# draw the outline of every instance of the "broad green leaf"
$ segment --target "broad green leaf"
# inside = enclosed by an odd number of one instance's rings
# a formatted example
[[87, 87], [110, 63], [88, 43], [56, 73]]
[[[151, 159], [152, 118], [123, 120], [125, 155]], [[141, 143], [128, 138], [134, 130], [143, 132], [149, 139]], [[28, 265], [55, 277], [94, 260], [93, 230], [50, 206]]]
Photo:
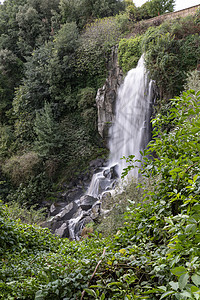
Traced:
[[200, 276], [196, 274], [194, 274], [191, 278], [194, 284], [198, 286], [200, 285]]
[[166, 292], [162, 295], [160, 299], [163, 299], [170, 295], [174, 294], [174, 291], [170, 291]]
[[167, 288], [164, 286], [159, 286], [158, 289], [162, 291], [166, 292]]
[[192, 211], [199, 212], [200, 212], [200, 204], [197, 204], [192, 207]]
[[105, 298], [105, 294], [103, 293], [100, 298], [100, 300], [104, 300]]
[[90, 295], [95, 297], [95, 299], [97, 295], [96, 295], [95, 291], [91, 289], [85, 288], [85, 292], [86, 292]]
[[188, 298], [192, 299], [192, 297], [190, 293], [186, 291], [183, 292], [179, 294], [181, 295], [181, 296], [185, 298], [185, 297]]
[[180, 276], [186, 273], [187, 273], [187, 269], [181, 266], [180, 267], [176, 267], [176, 268], [170, 270], [173, 275]]
[[195, 286], [191, 286], [190, 288], [192, 293], [199, 292], [200, 294], [200, 289], [199, 288]]
[[187, 283], [189, 278], [189, 274], [188, 273], [181, 275], [179, 278], [179, 287], [181, 290], [184, 289]]
[[173, 290], [177, 291], [179, 287], [179, 286], [178, 282], [171, 281], [170, 283], [169, 281], [169, 284]]
[[120, 282], [110, 282], [112, 283], [108, 283], [108, 285], [109, 287], [114, 285], [118, 286], [122, 286], [123, 284]]
[[40, 291], [37, 291], [35, 295], [35, 299], [33, 300], [44, 300], [45, 298], [45, 296], [42, 290], [38, 290]]
[[191, 232], [193, 234], [196, 232], [197, 228], [196, 224], [190, 224], [186, 226], [185, 231], [187, 233]]

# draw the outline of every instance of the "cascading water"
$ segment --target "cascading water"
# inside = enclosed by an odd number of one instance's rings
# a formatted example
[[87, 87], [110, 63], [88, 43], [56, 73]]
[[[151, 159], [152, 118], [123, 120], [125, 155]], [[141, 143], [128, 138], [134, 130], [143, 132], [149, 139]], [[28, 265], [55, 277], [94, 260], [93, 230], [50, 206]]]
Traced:
[[[116, 114], [114, 122], [110, 130], [110, 155], [108, 167], [102, 169], [102, 171], [94, 175], [86, 194], [65, 206], [60, 212], [51, 218], [45, 226], [52, 228], [55, 234], [75, 240], [79, 240], [82, 231], [86, 224], [96, 219], [101, 215], [106, 214], [107, 211], [102, 209], [102, 197], [104, 192], [108, 190], [111, 191], [119, 180], [122, 171], [127, 165], [126, 161], [122, 157], [132, 155], [137, 159], [141, 159], [140, 151], [146, 147], [150, 139], [151, 135], [150, 120], [153, 95], [153, 83], [148, 79], [148, 75], [144, 66], [144, 59], [142, 56], [136, 68], [128, 72], [123, 84], [119, 89], [116, 104]], [[130, 175], [138, 177], [137, 168], [135, 168]]]
[[[112, 176], [113, 172], [109, 172], [108, 169], [113, 169], [116, 176], [116, 172], [119, 178], [123, 170], [127, 166], [126, 159], [120, 159], [124, 156], [135, 155], [135, 159], [140, 159], [141, 157], [140, 151], [144, 150], [148, 143], [151, 137], [150, 119], [152, 107], [153, 93], [153, 82], [149, 80], [144, 64], [144, 58], [143, 55], [140, 59], [136, 68], [129, 71], [124, 81], [123, 85], [119, 88], [117, 101], [116, 104], [116, 114], [114, 122], [110, 130], [110, 144], [109, 142], [110, 153], [109, 166], [93, 176], [91, 183], [86, 193], [94, 197], [99, 197], [100, 194], [107, 189], [111, 189], [113, 181]], [[136, 168], [131, 171], [131, 176], [138, 177], [138, 169]]]

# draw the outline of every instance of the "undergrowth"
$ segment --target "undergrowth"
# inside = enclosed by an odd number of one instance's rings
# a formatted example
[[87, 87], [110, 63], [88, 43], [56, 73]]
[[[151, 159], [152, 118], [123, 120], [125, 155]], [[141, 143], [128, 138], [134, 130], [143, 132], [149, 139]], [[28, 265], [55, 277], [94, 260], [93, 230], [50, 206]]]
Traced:
[[[143, 189], [143, 202], [139, 203], [133, 199], [127, 199], [129, 203], [128, 210], [125, 214], [125, 223], [115, 234], [105, 237], [96, 232], [89, 238], [78, 242], [57, 238], [47, 230], [34, 226], [22, 224], [9, 218], [5, 212], [5, 207], [1, 204], [0, 211], [0, 299], [33, 299], [37, 300], [62, 299], [149, 299], [153, 300], [160, 299], [182, 300], [187, 299], [200, 300], [200, 224], [200, 170], [199, 155], [200, 145], [199, 141], [200, 125], [200, 94], [191, 90], [181, 96], [172, 100], [173, 105], [166, 116], [159, 115], [153, 120], [154, 132], [154, 137], [145, 153], [150, 155], [154, 154], [154, 159], [144, 159], [141, 171], [146, 178], [151, 177], [152, 188], [139, 185], [139, 189]], [[171, 122], [171, 132], [160, 130], [163, 122]], [[124, 171], [124, 176], [134, 165], [134, 164]], [[130, 162], [134, 161], [134, 157], [129, 157]]]

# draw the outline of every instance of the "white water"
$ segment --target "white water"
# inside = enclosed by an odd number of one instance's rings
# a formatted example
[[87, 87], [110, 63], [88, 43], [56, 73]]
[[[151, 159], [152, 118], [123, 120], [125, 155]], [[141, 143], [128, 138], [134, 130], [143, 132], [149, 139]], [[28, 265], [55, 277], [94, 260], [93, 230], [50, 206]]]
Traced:
[[[110, 139], [109, 146], [110, 152], [109, 165], [100, 172], [94, 175], [90, 185], [86, 194], [97, 197], [107, 188], [109, 189], [112, 182], [109, 178], [105, 178], [103, 174], [105, 170], [113, 166], [118, 165], [117, 173], [120, 178], [123, 169], [128, 165], [125, 159], [120, 159], [124, 156], [127, 157], [130, 155], [135, 155], [135, 159], [141, 159], [140, 151], [144, 150], [150, 139], [151, 130], [150, 127], [150, 121], [153, 93], [153, 83], [149, 79], [144, 64], [144, 59], [142, 55], [136, 68], [129, 71], [125, 79], [123, 84], [119, 89], [116, 104], [116, 114], [115, 119], [110, 131]], [[138, 169], [136, 168], [131, 171], [131, 176], [138, 177]]]

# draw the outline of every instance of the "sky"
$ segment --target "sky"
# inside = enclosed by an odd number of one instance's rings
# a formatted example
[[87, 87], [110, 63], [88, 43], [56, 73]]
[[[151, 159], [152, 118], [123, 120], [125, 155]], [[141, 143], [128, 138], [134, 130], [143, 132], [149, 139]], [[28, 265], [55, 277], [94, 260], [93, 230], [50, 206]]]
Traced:
[[[193, 6], [200, 4], [200, 0], [176, 0], [176, 4], [175, 9], [176, 11], [179, 10]], [[133, 2], [137, 5], [135, 6], [140, 6], [144, 3], [148, 1], [146, 0], [133, 0]], [[3, 1], [5, 0], [0, 0], [1, 3], [5, 2]]]
[[[190, 7], [200, 4], [200, 0], [176, 0], [175, 11]], [[144, 3], [148, 1], [146, 0], [133, 0], [133, 2], [137, 5], [135, 6], [140, 6]]]

